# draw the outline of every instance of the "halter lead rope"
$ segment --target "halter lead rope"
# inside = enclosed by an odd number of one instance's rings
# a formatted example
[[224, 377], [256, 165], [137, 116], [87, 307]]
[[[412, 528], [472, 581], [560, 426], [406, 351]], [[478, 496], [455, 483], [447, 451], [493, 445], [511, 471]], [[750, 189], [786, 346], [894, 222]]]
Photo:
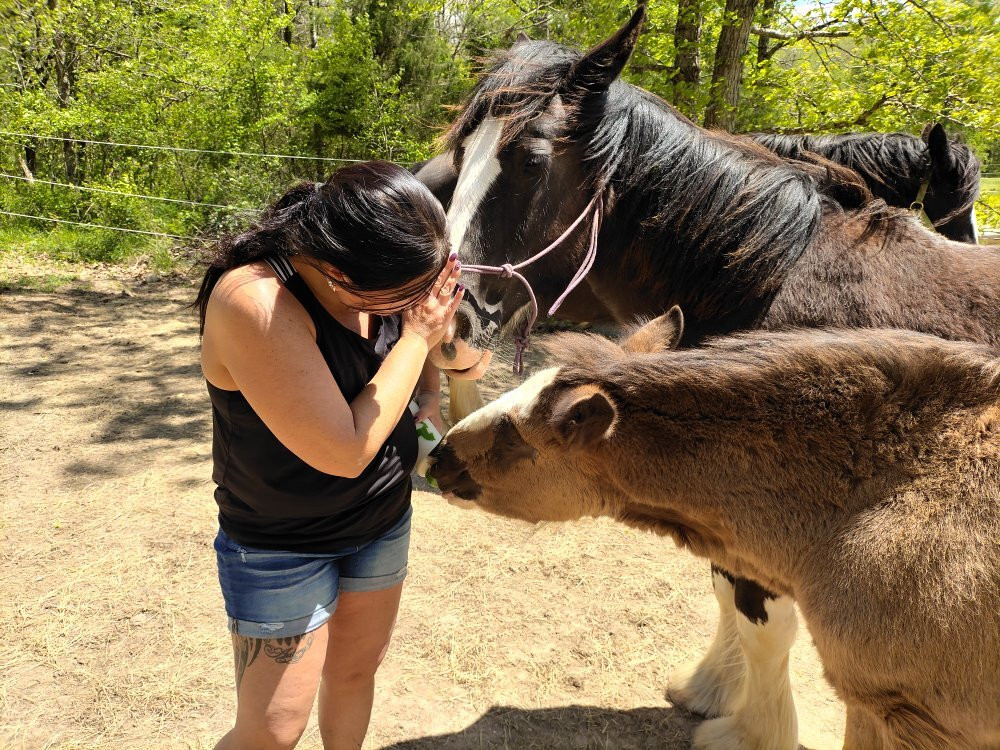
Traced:
[[929, 185], [930, 178], [928, 177], [923, 179], [919, 187], [919, 189], [915, 199], [910, 205], [910, 210], [918, 214], [924, 210], [924, 201]]
[[508, 278], [515, 278], [521, 282], [528, 293], [530, 304], [530, 314], [520, 334], [515, 336], [515, 353], [513, 365], [513, 373], [520, 375], [523, 370], [523, 352], [528, 346], [530, 334], [537, 319], [538, 311], [537, 300], [530, 284], [519, 271], [541, 258], [559, 246], [593, 209], [593, 219], [591, 229], [589, 246], [580, 266], [566, 288], [549, 309], [548, 316], [552, 316], [572, 291], [581, 283], [593, 266], [596, 259], [597, 242], [603, 204], [602, 191], [599, 190], [582, 212], [558, 238], [545, 248], [529, 258], [516, 264], [507, 263], [497, 266], [472, 264], [462, 266], [462, 271]]

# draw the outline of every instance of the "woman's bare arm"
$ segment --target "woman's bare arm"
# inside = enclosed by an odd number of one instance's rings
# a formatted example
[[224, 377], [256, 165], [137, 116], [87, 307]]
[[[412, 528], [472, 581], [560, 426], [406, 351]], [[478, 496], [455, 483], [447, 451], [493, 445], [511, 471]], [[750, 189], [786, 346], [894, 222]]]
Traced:
[[282, 444], [315, 469], [337, 476], [356, 477], [364, 470], [394, 428], [408, 404], [424, 366], [428, 349], [456, 310], [461, 294], [431, 310], [425, 320], [404, 325], [401, 337], [364, 390], [348, 404], [316, 345], [311, 319], [292, 294], [272, 278], [222, 279], [210, 300], [203, 344], [203, 363], [207, 375], [212, 361], [222, 366], [261, 419]]

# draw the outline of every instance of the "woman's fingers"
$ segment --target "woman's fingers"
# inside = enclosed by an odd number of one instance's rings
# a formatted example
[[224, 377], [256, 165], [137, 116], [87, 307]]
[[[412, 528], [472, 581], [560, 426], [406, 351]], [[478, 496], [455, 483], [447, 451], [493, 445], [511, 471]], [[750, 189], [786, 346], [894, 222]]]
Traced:
[[[449, 257], [449, 259], [433, 284], [431, 290], [431, 295], [439, 295], [443, 290], [453, 276], [457, 277], [458, 272], [456, 267], [460, 268], [460, 264], [457, 253], [453, 252]], [[452, 289], [454, 285], [452, 282]]]
[[464, 284], [458, 284], [454, 294], [449, 302], [445, 320], [446, 324], [450, 322], [454, 316], [465, 294], [465, 288]]
[[450, 297], [457, 287], [461, 271], [461, 262], [456, 262], [451, 273], [446, 280], [439, 293], [439, 297], [444, 298]]

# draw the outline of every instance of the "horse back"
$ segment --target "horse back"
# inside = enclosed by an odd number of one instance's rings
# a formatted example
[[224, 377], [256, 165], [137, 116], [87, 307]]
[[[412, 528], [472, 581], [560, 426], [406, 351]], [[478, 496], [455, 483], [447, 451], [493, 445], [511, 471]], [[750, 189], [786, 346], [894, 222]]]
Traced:
[[762, 327], [772, 329], [788, 327], [868, 327], [912, 329], [954, 340], [964, 340], [1000, 346], [1000, 248], [953, 242], [931, 232], [909, 217], [895, 217], [887, 229], [867, 233], [865, 221], [849, 213], [827, 212], [818, 235], [791, 270], [762, 320]]

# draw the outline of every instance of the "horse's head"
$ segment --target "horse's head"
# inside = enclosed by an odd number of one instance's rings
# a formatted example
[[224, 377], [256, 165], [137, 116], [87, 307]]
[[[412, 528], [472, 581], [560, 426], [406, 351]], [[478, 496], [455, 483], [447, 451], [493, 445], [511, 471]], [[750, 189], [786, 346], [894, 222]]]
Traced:
[[[524, 261], [555, 240], [580, 216], [600, 188], [598, 175], [590, 174], [579, 134], [592, 124], [595, 113], [603, 110], [610, 89], [633, 51], [645, 10], [642, 6], [618, 32], [583, 55], [559, 44], [522, 38], [499, 56], [471, 93], [463, 111], [446, 136], [446, 152], [417, 172], [446, 204], [452, 245], [465, 264], [500, 266]], [[446, 370], [469, 366], [482, 350], [494, 348], [502, 332], [518, 330], [530, 316], [529, 294], [523, 285], [508, 277], [465, 274], [466, 294], [451, 347], [445, 347]], [[559, 297], [580, 265], [590, 236], [591, 220], [583, 220], [557, 249], [523, 270], [537, 298], [538, 309], [544, 312]]]
[[922, 201], [924, 211], [939, 233], [953, 240], [975, 244], [978, 240], [974, 208], [975, 201], [978, 196], [980, 176], [980, 162], [966, 145], [957, 140], [949, 140], [947, 133], [939, 122], [925, 128], [922, 137], [927, 146], [928, 165], [926, 194]]

